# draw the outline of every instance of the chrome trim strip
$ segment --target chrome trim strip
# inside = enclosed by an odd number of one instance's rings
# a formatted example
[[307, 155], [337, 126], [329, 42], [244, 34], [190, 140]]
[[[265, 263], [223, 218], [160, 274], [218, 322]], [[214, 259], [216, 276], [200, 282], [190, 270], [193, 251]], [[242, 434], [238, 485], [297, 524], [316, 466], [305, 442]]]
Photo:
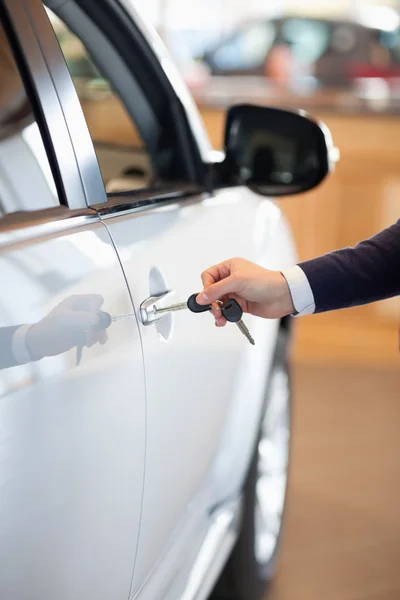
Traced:
[[331, 132], [327, 125], [322, 121], [317, 121], [317, 122], [324, 134], [327, 148], [328, 155], [329, 169], [329, 173], [331, 174], [335, 171], [336, 165], [340, 162], [341, 156], [341, 152], [339, 147], [335, 146]]
[[238, 500], [220, 509], [214, 516], [214, 521], [205, 539], [192, 570], [189, 576], [186, 588], [180, 599], [181, 600], [205, 600], [209, 595], [219, 575], [233, 548], [239, 533], [242, 502]]
[[[12, 22], [27, 65], [31, 74], [36, 94], [44, 115], [48, 132], [61, 176], [63, 185], [70, 208], [81, 208], [87, 206], [84, 192], [73, 147], [62, 109], [48, 68], [27, 11], [27, 5], [37, 13], [36, 19], [43, 21], [43, 17], [47, 18], [42, 3], [38, 0], [4, 0], [4, 4]], [[60, 48], [55, 40], [54, 47], [55, 56], [60, 56]], [[52, 25], [48, 24], [47, 31], [45, 26], [45, 33], [49, 34], [48, 29]]]
[[125, 192], [114, 195], [110, 195], [107, 204], [95, 205], [92, 208], [96, 210], [102, 220], [106, 220], [115, 217], [135, 214], [145, 212], [149, 213], [155, 210], [167, 210], [175, 206], [186, 206], [192, 203], [198, 203], [210, 196], [207, 192], [197, 186], [189, 186], [184, 186], [180, 189], [170, 189], [166, 188], [158, 190], [154, 190], [145, 189], [134, 192]]
[[334, 143], [331, 131], [327, 125], [322, 121], [313, 117], [310, 113], [302, 109], [292, 112], [296, 113], [313, 122], [318, 125], [322, 132], [323, 132], [327, 149], [328, 157], [329, 174], [333, 173], [335, 169], [336, 164], [340, 162], [341, 154], [340, 150]]
[[[194, 541], [199, 543], [199, 549], [196, 554], [189, 548], [184, 547], [179, 538], [168, 548], [161, 561], [137, 590], [130, 596], [130, 600], [206, 600], [217, 580], [231, 552], [239, 534], [242, 518], [243, 498], [241, 496], [228, 499], [213, 509], [197, 524], [201, 531], [201, 542], [196, 536]], [[171, 554], [179, 563], [171, 561]]]
[[[30, 241], [40, 239], [44, 240], [52, 237], [61, 235], [65, 232], [70, 232], [75, 229], [86, 228], [97, 223], [101, 225], [101, 221], [94, 211], [69, 211], [69, 215], [60, 216], [56, 219], [44, 218], [39, 213], [46, 213], [59, 209], [50, 209], [43, 211], [37, 211], [34, 213], [23, 213], [20, 218], [14, 218], [14, 213], [0, 219], [0, 249], [21, 246]], [[24, 217], [25, 223], [21, 222]], [[60, 207], [61, 210], [68, 210]]]

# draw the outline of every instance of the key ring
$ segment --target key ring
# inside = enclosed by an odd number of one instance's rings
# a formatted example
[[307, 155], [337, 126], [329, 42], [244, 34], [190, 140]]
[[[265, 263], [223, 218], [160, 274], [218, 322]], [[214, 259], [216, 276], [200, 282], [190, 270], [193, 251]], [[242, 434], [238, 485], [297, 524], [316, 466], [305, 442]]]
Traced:
[[224, 302], [220, 300], [217, 300], [210, 305], [213, 306], [214, 304], [217, 305], [217, 308], [213, 307], [215, 310], [219, 310], [224, 306]]

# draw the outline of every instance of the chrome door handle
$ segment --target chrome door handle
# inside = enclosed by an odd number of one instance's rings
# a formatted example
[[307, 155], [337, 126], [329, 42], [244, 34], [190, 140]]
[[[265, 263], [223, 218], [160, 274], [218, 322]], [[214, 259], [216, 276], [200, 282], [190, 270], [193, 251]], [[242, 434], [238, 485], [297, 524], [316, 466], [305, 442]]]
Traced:
[[140, 306], [140, 314], [142, 323], [145, 327], [153, 324], [162, 318], [168, 315], [168, 313], [162, 312], [160, 313], [156, 311], [159, 309], [164, 308], [164, 300], [165, 300], [175, 293], [170, 291], [158, 296], [154, 296], [150, 297], [143, 302]]

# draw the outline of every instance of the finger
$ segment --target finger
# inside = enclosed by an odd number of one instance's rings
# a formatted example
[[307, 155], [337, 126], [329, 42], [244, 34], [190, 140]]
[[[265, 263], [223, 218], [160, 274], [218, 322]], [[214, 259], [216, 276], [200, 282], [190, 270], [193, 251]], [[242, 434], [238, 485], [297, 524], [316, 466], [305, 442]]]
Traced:
[[82, 295], [77, 297], [79, 302], [82, 306], [81, 310], [86, 310], [89, 312], [99, 312], [104, 302], [104, 297], [98, 294], [88, 294], [86, 295]]
[[90, 311], [95, 312], [99, 312], [101, 308], [104, 303], [104, 297], [100, 295], [96, 294], [91, 294], [93, 295], [82, 296], [82, 301], [86, 300], [89, 312]]
[[205, 288], [196, 298], [197, 302], [201, 305], [209, 304], [218, 300], [226, 295], [231, 294], [239, 293], [242, 286], [235, 277], [232, 275]]
[[217, 282], [220, 278], [218, 268], [218, 266], [214, 266], [208, 270], [203, 272], [201, 276], [202, 281], [203, 285], [204, 288], [209, 286]]
[[102, 346], [106, 344], [108, 340], [108, 335], [107, 331], [103, 330], [99, 332], [99, 342]]
[[74, 310], [71, 310], [58, 314], [57, 317], [54, 315], [55, 326], [63, 327], [71, 327], [80, 328], [83, 330], [91, 329], [97, 325], [99, 321], [99, 317], [97, 313], [82, 311]]
[[225, 326], [226, 322], [227, 322], [225, 318], [222, 314], [221, 309], [221, 308], [217, 306], [219, 305], [215, 303], [213, 306], [216, 307], [209, 312], [213, 315], [213, 316], [215, 320], [215, 324], [219, 326]]
[[211, 311], [211, 313], [214, 317], [216, 324], [220, 325], [218, 326], [223, 326], [225, 325], [227, 321], [226, 321], [225, 317], [222, 316], [221, 311]]
[[218, 281], [227, 277], [231, 274], [230, 261], [226, 261], [216, 265], [210, 268], [203, 272], [201, 276], [204, 287], [208, 287], [214, 284]]
[[89, 349], [99, 341], [99, 332], [97, 331], [89, 330], [85, 332], [85, 344]]
[[216, 320], [217, 319], [221, 318], [222, 314], [221, 307], [219, 304], [220, 303], [214, 302], [216, 303], [212, 303], [212, 308], [210, 311]]
[[79, 311], [98, 312], [103, 304], [104, 302], [104, 297], [98, 294], [84, 294], [80, 295], [74, 295], [67, 298], [60, 304], [61, 308]]
[[104, 330], [89, 330], [85, 332], [85, 345], [87, 345], [87, 347], [91, 347], [96, 344], [99, 343], [100, 345], [104, 345], [108, 340], [108, 335], [106, 331]]

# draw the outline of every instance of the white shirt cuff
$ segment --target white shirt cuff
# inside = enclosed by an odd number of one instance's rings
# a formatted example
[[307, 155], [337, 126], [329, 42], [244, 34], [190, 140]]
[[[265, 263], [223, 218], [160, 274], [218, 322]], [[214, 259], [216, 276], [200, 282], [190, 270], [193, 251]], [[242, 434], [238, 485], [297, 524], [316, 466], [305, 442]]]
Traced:
[[315, 312], [315, 299], [309, 282], [303, 270], [297, 265], [282, 271], [281, 272], [288, 284], [296, 312], [293, 316], [297, 317], [311, 314]]
[[12, 340], [12, 352], [15, 359], [18, 364], [25, 364], [31, 362], [32, 358], [29, 352], [26, 342], [26, 335], [31, 326], [32, 325], [22, 325], [15, 331]]

